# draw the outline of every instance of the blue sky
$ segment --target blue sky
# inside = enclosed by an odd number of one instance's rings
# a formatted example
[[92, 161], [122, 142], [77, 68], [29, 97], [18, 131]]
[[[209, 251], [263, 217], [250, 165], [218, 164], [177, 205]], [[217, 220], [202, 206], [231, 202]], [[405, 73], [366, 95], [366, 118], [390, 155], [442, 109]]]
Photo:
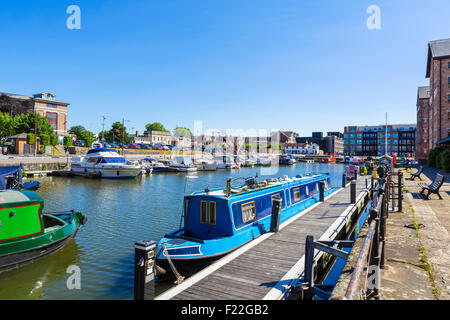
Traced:
[[[59, 99], [70, 103], [69, 126], [80, 124], [95, 132], [101, 131], [102, 115], [106, 116], [106, 127], [125, 117], [129, 131], [143, 131], [145, 124], [157, 121], [172, 129], [177, 126], [193, 127], [196, 120], [203, 121], [203, 128], [232, 129], [280, 129], [296, 131], [307, 136], [313, 131], [342, 131], [345, 125], [376, 125], [384, 123], [387, 111], [390, 123], [409, 123], [417, 121], [415, 110], [417, 87], [428, 84], [425, 74], [428, 41], [450, 37], [450, 2], [446, 0], [421, 1], [391, 0], [318, 1], [268, 0], [174, 0], [168, 1], [154, 0], [66, 1], [60, 0], [32, 1], [2, 0], [0, 6], [0, 27], [2, 46], [0, 53], [0, 91], [30, 95], [42, 91], [52, 91]], [[68, 30], [66, 8], [73, 3], [81, 8], [81, 30]], [[368, 30], [366, 8], [377, 4], [381, 9], [381, 30]]]

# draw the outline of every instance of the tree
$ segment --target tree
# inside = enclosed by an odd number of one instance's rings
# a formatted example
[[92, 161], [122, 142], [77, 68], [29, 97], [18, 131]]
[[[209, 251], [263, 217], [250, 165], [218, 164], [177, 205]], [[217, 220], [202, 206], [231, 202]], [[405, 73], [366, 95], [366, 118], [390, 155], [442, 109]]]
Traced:
[[49, 134], [49, 135], [54, 133], [53, 129], [48, 122], [46, 117], [42, 116], [38, 113], [36, 116], [34, 112], [27, 112], [29, 113], [15, 115], [12, 120], [12, 124], [13, 134], [24, 133], [35, 133], [35, 117], [37, 120], [37, 132], [38, 136], [42, 134]]
[[87, 147], [91, 147], [92, 144], [95, 139], [95, 137], [93, 133], [87, 130], [82, 126], [80, 125], [76, 125], [78, 126], [72, 126], [69, 131], [70, 134], [73, 134], [77, 136], [77, 140], [82, 140], [85, 142], [84, 146]]
[[168, 130], [166, 130], [162, 124], [158, 122], [153, 122], [155, 123], [148, 124], [145, 126], [147, 131], [159, 131], [168, 132]]
[[0, 137], [7, 137], [13, 135], [12, 120], [11, 116], [7, 113], [0, 112]]
[[185, 127], [178, 127], [174, 129], [173, 134], [176, 137], [189, 137], [193, 136], [193, 135], [190, 129]]
[[8, 114], [12, 117], [15, 115], [22, 113], [26, 113], [28, 109], [28, 108], [32, 106], [32, 102], [31, 99], [27, 100], [22, 100], [13, 98], [4, 94], [3, 93], [0, 97], [0, 112], [3, 112]]

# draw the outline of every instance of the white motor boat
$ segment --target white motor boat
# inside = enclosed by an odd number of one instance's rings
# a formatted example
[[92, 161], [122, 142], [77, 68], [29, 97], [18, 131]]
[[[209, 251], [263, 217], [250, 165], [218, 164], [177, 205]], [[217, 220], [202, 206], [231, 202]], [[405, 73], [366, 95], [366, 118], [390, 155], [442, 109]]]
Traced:
[[233, 157], [231, 156], [216, 156], [215, 155], [214, 160], [217, 166], [217, 169], [232, 169], [237, 167], [237, 165], [235, 162]]
[[174, 160], [170, 160], [168, 163], [169, 171], [182, 172], [188, 172], [197, 171], [197, 168], [190, 157], [181, 156], [177, 156]]
[[82, 157], [72, 157], [71, 171], [75, 172], [94, 173], [98, 174], [103, 178], [115, 178], [113, 179], [122, 178], [134, 178], [141, 173], [142, 169], [140, 165], [128, 162], [125, 158], [112, 149], [98, 148], [89, 150], [86, 156]]
[[202, 159], [197, 159], [193, 162], [196, 167], [198, 171], [213, 171], [217, 170], [217, 165], [215, 161], [214, 160]]

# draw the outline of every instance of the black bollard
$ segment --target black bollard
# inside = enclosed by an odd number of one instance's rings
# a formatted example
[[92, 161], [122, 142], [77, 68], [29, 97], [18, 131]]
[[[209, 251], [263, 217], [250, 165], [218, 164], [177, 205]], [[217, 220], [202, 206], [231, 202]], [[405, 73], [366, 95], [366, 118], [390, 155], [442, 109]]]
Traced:
[[325, 182], [323, 181], [321, 181], [319, 185], [319, 200], [320, 202], [324, 202], [325, 194], [324, 196], [325, 188]]
[[342, 187], [345, 188], [346, 186], [346, 174], [344, 173], [342, 177]]
[[154, 279], [154, 273], [156, 250], [156, 243], [153, 241], [144, 241], [135, 242], [135, 257], [134, 261], [135, 265], [134, 290], [134, 300], [153, 300], [155, 296]]
[[350, 190], [350, 200], [351, 204], [357, 203], [356, 202], [356, 181], [353, 180], [351, 183]]
[[271, 220], [270, 231], [275, 233], [279, 231], [279, 227], [280, 215], [282, 205], [282, 201], [281, 197], [277, 196], [276, 196], [272, 198], [272, 211]]

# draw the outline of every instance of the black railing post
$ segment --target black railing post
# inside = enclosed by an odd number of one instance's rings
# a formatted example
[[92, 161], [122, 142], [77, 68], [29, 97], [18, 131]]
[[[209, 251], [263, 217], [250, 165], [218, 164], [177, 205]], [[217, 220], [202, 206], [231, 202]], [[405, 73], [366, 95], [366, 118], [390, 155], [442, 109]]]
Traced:
[[321, 181], [319, 185], [319, 200], [320, 202], [324, 202], [325, 194], [324, 195], [325, 189], [325, 182], [323, 181]]
[[155, 262], [156, 250], [156, 243], [153, 241], [140, 241], [135, 243], [135, 251], [134, 268], [135, 272], [134, 279], [134, 300], [153, 300], [155, 296], [154, 277]]
[[351, 181], [350, 192], [350, 200], [351, 204], [355, 204], [356, 202], [356, 181], [354, 180]]
[[398, 175], [398, 212], [402, 212], [402, 179], [403, 175], [402, 172], [399, 172]]
[[304, 282], [308, 284], [308, 289], [304, 293], [304, 300], [312, 300], [314, 295], [313, 293], [314, 281], [314, 237], [310, 235], [306, 236], [305, 253], [305, 261], [304, 278]]
[[342, 177], [342, 187], [345, 188], [346, 186], [346, 174], [344, 173]]
[[270, 231], [275, 233], [279, 231], [280, 214], [282, 205], [282, 198], [278, 196], [272, 198], [272, 209], [271, 220]]

